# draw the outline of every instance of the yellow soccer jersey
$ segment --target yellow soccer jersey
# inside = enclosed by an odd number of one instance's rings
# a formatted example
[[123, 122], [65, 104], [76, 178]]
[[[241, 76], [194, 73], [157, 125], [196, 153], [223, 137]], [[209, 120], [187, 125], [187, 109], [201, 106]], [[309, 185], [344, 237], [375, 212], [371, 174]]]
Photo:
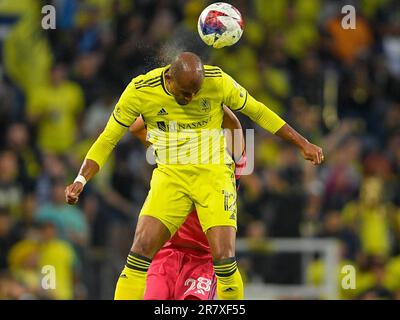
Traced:
[[221, 130], [223, 115], [223, 103], [235, 111], [241, 111], [267, 130], [274, 133], [286, 122], [265, 106], [250, 96], [246, 90], [218, 67], [205, 65], [205, 77], [201, 88], [188, 105], [179, 105], [167, 88], [165, 81], [165, 73], [169, 67], [158, 68], [133, 79], [121, 96], [112, 114], [105, 130], [88, 153], [87, 158], [95, 161], [102, 166], [115, 145], [138, 116], [142, 115], [148, 131], [148, 139], [153, 145], [158, 164], [194, 164], [231, 163], [232, 159], [226, 151], [224, 135]]

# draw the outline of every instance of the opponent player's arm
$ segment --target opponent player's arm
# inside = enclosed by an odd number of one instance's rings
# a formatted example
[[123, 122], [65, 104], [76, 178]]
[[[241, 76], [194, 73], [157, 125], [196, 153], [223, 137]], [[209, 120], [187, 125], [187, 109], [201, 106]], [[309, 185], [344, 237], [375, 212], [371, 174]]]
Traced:
[[136, 98], [133, 84], [131, 83], [125, 90], [111, 115], [105, 128], [90, 149], [87, 154], [77, 177], [73, 183], [66, 187], [65, 193], [66, 195], [66, 202], [69, 204], [73, 204], [77, 203], [79, 196], [87, 182], [94, 177], [103, 166], [109, 157], [116, 145], [125, 134], [129, 127], [128, 123], [131, 124], [140, 114], [135, 110]]
[[147, 130], [143, 119], [142, 116], [139, 116], [135, 121], [129, 128], [129, 130], [132, 136], [138, 139], [147, 147], [151, 145], [152, 144], [148, 141], [147, 140]]
[[224, 113], [222, 126], [225, 130], [225, 136], [227, 141], [227, 145], [230, 153], [236, 162], [240, 160], [244, 153], [245, 145], [241, 123], [232, 111], [228, 107], [224, 105], [223, 108]]
[[315, 165], [320, 164], [324, 159], [323, 153], [321, 148], [311, 143], [289, 125], [280, 117], [262, 103], [253, 98], [248, 92], [234, 81], [231, 77], [224, 73], [223, 74], [223, 80], [224, 102], [226, 104], [235, 111], [239, 111], [246, 115], [257, 124], [266, 130], [282, 138], [298, 147], [301, 151], [304, 158], [311, 161]]

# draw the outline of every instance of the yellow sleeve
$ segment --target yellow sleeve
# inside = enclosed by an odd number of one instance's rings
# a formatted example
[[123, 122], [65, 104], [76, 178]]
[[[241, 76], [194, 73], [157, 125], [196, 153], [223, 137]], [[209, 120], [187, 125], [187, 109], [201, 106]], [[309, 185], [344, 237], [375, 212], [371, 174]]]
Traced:
[[224, 72], [222, 72], [222, 80], [223, 96], [223, 100], [224, 104], [234, 111], [239, 111], [243, 108], [246, 103], [248, 94], [246, 90], [235, 81], [234, 79]]
[[244, 106], [240, 111], [247, 116], [256, 123], [266, 130], [273, 134], [275, 134], [286, 122], [278, 115], [262, 103], [253, 98], [250, 94], [247, 95], [247, 101]]
[[120, 125], [128, 128], [136, 119], [141, 113], [139, 109], [140, 105], [137, 91], [135, 88], [134, 81], [136, 81], [136, 77], [127, 87], [122, 94], [119, 100], [114, 109], [113, 114], [112, 114], [114, 118]]
[[124, 135], [129, 127], [136, 119], [140, 115], [138, 108], [139, 104], [133, 82], [131, 82], [121, 96], [112, 113], [104, 130], [100, 135], [87, 153], [86, 158], [94, 161], [102, 168], [116, 145]]
[[284, 120], [262, 103], [253, 98], [249, 93], [232, 78], [222, 71], [223, 103], [234, 111], [240, 111], [256, 123], [266, 130], [274, 134], [285, 124]]

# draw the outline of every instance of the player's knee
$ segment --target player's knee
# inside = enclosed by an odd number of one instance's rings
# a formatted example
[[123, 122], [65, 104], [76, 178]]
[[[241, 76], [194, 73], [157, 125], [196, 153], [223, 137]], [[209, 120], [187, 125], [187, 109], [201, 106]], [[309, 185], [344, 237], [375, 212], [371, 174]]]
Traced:
[[131, 249], [131, 251], [143, 256], [147, 257], [151, 259], [152, 259], [158, 250], [155, 245], [154, 243], [151, 239], [147, 239], [138, 235], [135, 239]]
[[152, 259], [158, 251], [170, 237], [169, 231], [161, 222], [154, 218], [147, 216], [143, 216], [139, 221], [135, 234], [134, 241], [132, 246], [131, 251], [143, 256], [147, 257]]
[[212, 255], [214, 260], [221, 260], [229, 258], [235, 256], [235, 240], [236, 232], [235, 228], [231, 227], [223, 226], [216, 226], [218, 227], [213, 227], [208, 230], [206, 234], [211, 249]]
[[235, 256], [235, 251], [233, 246], [227, 245], [218, 245], [213, 248], [212, 253], [213, 259], [218, 261], [221, 260], [227, 259], [232, 257]]

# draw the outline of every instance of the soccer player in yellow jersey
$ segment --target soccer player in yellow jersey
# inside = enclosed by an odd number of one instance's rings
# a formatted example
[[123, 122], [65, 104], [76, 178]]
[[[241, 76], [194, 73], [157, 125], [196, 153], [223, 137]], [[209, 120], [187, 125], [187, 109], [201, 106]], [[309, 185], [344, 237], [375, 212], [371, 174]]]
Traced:
[[70, 204], [75, 204], [85, 185], [102, 167], [117, 143], [140, 114], [145, 122], [148, 132], [148, 140], [152, 143], [158, 167], [153, 172], [149, 193], [140, 213], [132, 246], [125, 266], [117, 283], [114, 299], [142, 299], [144, 294], [147, 272], [152, 259], [165, 242], [172, 237], [194, 207], [197, 211], [200, 223], [210, 245], [217, 282], [217, 294], [219, 299], [243, 299], [244, 293], [242, 280], [236, 264], [235, 253], [236, 223], [236, 191], [233, 160], [229, 155], [223, 143], [204, 144], [204, 141], [225, 140], [221, 131], [224, 104], [234, 111], [240, 111], [266, 130], [296, 145], [304, 157], [316, 165], [322, 163], [324, 156], [321, 148], [309, 142], [263, 104], [257, 101], [242, 87], [218, 67], [204, 65], [198, 56], [189, 52], [179, 54], [172, 64], [162, 68], [158, 68], [133, 79], [121, 96], [103, 132], [90, 149], [74, 182], [66, 188], [66, 201]]

